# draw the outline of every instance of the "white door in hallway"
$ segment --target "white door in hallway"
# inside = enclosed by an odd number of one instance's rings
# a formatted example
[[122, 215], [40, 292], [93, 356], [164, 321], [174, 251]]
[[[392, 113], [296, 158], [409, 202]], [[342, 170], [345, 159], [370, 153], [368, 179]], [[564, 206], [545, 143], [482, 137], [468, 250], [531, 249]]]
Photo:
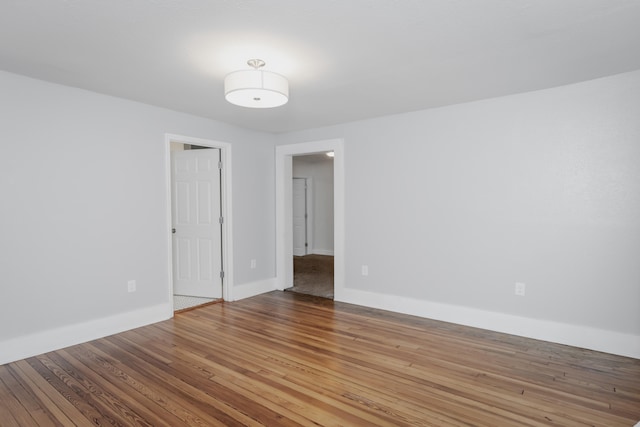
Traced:
[[222, 292], [221, 208], [220, 187], [220, 150], [212, 148], [171, 152], [172, 181], [173, 283], [174, 294], [214, 298], [222, 298]]
[[293, 255], [298, 256], [307, 255], [307, 217], [306, 194], [306, 178], [293, 178], [292, 204], [293, 206], [293, 216], [292, 220], [293, 224]]

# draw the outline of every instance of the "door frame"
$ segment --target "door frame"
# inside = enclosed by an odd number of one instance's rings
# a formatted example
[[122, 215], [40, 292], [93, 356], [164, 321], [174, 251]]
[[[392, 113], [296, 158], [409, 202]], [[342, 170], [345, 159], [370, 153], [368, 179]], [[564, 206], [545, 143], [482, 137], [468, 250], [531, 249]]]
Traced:
[[173, 242], [171, 230], [172, 226], [171, 203], [172, 190], [171, 173], [171, 157], [170, 147], [172, 142], [220, 149], [222, 165], [221, 182], [221, 213], [224, 219], [221, 229], [222, 247], [222, 268], [224, 272], [222, 296], [225, 301], [233, 301], [233, 275], [232, 200], [232, 169], [231, 144], [224, 142], [172, 134], [165, 134], [165, 176], [166, 198], [166, 221], [168, 257], [167, 262], [167, 268], [169, 284], [168, 289], [169, 299], [173, 305]]
[[293, 156], [298, 155], [322, 153], [330, 151], [334, 152], [334, 267], [334, 300], [341, 301], [345, 285], [345, 186], [344, 139], [330, 139], [318, 141], [276, 146], [276, 289], [282, 290], [293, 286], [292, 193], [292, 170]]
[[312, 254], [313, 242], [313, 223], [314, 219], [313, 214], [313, 194], [312, 189], [313, 181], [312, 177], [300, 176], [293, 176], [292, 180], [293, 179], [305, 179], [305, 203], [306, 215], [305, 224], [306, 240], [307, 246], [305, 249], [305, 255]]
[[[292, 188], [295, 187], [296, 180], [302, 180], [304, 184], [304, 196], [303, 194], [304, 202], [304, 244], [303, 248], [304, 256], [308, 254], [309, 247], [308, 222], [308, 209], [307, 186], [307, 179], [304, 177], [300, 177], [292, 176]], [[295, 253], [295, 242], [296, 238], [295, 227], [293, 229], [293, 234], [294, 244], [293, 248]], [[292, 208], [296, 206], [296, 204], [292, 203]], [[292, 220], [296, 216], [292, 215]], [[292, 202], [293, 200], [293, 191], [292, 193]], [[294, 256], [296, 255], [294, 252]]]

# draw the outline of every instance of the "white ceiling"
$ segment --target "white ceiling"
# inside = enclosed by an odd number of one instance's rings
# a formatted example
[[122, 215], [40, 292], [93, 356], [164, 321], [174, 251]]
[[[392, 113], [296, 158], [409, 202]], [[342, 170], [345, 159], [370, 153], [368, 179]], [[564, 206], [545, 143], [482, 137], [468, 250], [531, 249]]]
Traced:
[[[0, 69], [202, 116], [262, 131], [279, 132], [304, 129], [545, 88], [640, 69], [640, 1], [636, 0], [0, 0]], [[225, 103], [223, 93], [223, 78], [230, 71], [247, 68], [246, 60], [259, 57], [267, 62], [266, 69], [286, 75], [290, 81], [290, 103], [271, 110], [246, 109]]]

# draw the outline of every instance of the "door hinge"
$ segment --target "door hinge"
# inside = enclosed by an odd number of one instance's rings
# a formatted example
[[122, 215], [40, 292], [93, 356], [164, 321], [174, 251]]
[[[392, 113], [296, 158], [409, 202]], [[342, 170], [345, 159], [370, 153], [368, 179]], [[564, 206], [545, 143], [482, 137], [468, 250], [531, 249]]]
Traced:
[[223, 164], [222, 161], [219, 161], [218, 164], [218, 169], [222, 169], [223, 168]]
[[219, 218], [219, 223], [222, 224], [224, 223], [224, 218], [222, 217]]
[[220, 271], [220, 278], [223, 279], [224, 279], [224, 275], [225, 277], [224, 272], [225, 271]]

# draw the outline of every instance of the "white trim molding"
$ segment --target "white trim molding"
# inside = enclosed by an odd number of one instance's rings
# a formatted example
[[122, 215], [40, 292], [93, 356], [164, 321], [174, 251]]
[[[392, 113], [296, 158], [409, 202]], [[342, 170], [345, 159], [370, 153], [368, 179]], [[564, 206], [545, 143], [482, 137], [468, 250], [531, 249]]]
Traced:
[[4, 364], [89, 341], [169, 319], [173, 316], [173, 305], [169, 302], [154, 306], [102, 318], [88, 321], [83, 323], [70, 325], [10, 339], [0, 342], [0, 364]]
[[[304, 179], [306, 185], [305, 198], [306, 208], [305, 206], [306, 222], [305, 228], [306, 230], [306, 240], [305, 255], [312, 253], [311, 248], [313, 247], [314, 237], [313, 225], [315, 220], [313, 212], [314, 211], [313, 198], [313, 178], [306, 176], [292, 176], [292, 179]], [[292, 210], [293, 208], [293, 202], [292, 204]]]
[[337, 301], [406, 314], [504, 333], [587, 349], [640, 359], [640, 336], [605, 330], [590, 327], [536, 319], [452, 305], [377, 293], [354, 289], [344, 288]]

